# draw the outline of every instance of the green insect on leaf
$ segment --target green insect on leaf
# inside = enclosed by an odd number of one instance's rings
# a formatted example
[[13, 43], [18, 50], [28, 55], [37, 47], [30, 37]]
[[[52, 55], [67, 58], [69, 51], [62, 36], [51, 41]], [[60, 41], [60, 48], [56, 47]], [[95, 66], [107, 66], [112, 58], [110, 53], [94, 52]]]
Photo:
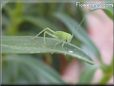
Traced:
[[62, 31], [54, 31], [51, 29], [47, 27], [48, 28], [43, 29], [40, 33], [39, 31], [39, 35], [38, 33], [34, 38], [35, 38], [42, 34], [43, 32], [44, 34], [44, 42], [46, 45], [46, 39], [45, 41], [46, 34], [56, 39], [60, 40], [60, 42], [55, 44], [56, 45], [60, 43], [62, 43], [62, 47], [63, 47], [65, 42], [70, 43], [73, 37], [74, 36], [66, 32]]

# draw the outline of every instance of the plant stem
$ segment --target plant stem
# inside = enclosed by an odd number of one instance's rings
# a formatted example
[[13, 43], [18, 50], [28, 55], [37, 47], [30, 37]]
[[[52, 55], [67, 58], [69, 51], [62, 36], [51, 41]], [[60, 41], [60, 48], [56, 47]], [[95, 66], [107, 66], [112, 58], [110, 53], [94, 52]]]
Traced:
[[113, 57], [111, 64], [110, 62], [110, 65], [109, 65], [103, 68], [106, 68], [104, 69], [103, 70], [103, 75], [104, 75], [100, 81], [99, 83], [102, 84], [106, 84], [110, 79], [113, 75], [114, 74], [113, 71], [114, 59]]

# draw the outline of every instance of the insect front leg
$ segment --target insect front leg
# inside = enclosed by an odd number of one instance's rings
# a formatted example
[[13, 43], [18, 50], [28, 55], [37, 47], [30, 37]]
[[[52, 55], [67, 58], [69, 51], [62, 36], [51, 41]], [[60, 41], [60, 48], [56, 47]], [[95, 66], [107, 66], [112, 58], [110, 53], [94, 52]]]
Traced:
[[65, 41], [63, 41], [62, 44], [62, 49], [65, 43]]
[[65, 41], [62, 40], [60, 41], [59, 42], [55, 44], [55, 48], [58, 44], [62, 43], [62, 48], [64, 48]]

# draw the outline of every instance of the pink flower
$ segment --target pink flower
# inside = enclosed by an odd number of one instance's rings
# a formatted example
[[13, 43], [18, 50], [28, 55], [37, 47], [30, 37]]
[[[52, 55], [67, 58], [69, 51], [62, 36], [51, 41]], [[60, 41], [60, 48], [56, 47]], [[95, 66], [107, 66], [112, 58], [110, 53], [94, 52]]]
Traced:
[[104, 63], [109, 64], [111, 62], [113, 53], [113, 22], [102, 10], [99, 10], [95, 11], [92, 13], [88, 15], [87, 16], [88, 27], [89, 35], [94, 43], [95, 43], [98, 48], [99, 49], [102, 56], [102, 58], [104, 62]]

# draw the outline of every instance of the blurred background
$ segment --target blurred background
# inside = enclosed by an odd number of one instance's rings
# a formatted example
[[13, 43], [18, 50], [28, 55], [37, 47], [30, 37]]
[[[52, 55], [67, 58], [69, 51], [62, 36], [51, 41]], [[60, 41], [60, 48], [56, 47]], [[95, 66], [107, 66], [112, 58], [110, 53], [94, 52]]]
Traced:
[[[2, 59], [1, 63], [2, 67], [2, 79], [1, 77], [2, 84], [53, 84], [51, 83], [58, 84], [110, 84], [114, 83], [113, 80], [113, 26], [113, 10], [112, 8], [102, 9], [98, 9], [94, 10], [83, 8], [79, 6], [76, 6], [76, 2], [8, 2], [4, 4], [2, 4], [2, 35], [9, 36], [34, 36], [40, 32], [42, 30], [47, 27], [51, 28], [53, 30], [58, 31], [64, 31], [74, 35], [73, 39], [71, 43], [79, 47], [93, 59], [100, 67], [98, 68], [95, 67], [86, 63], [80, 62], [79, 60], [63, 54], [47, 54], [49, 53], [41, 54], [2, 54]], [[83, 32], [78, 32], [79, 34], [77, 35], [77, 30], [73, 31], [71, 29], [76, 27]], [[18, 59], [8, 59], [6, 58], [11, 58], [13, 57]], [[80, 3], [85, 3], [84, 1]]]

